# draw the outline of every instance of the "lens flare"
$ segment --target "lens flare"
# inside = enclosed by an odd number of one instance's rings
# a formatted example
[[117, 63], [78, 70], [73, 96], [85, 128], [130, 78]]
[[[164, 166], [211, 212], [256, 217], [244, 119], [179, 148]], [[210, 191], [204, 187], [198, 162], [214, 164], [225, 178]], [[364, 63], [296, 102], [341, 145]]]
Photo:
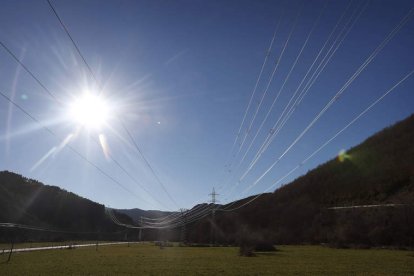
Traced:
[[110, 153], [108, 144], [106, 140], [106, 138], [104, 134], [99, 134], [99, 141], [106, 159], [109, 160], [110, 158]]
[[339, 162], [343, 162], [347, 159], [350, 159], [350, 157], [344, 149], [343, 149], [338, 153], [338, 157], [337, 157], [339, 161]]

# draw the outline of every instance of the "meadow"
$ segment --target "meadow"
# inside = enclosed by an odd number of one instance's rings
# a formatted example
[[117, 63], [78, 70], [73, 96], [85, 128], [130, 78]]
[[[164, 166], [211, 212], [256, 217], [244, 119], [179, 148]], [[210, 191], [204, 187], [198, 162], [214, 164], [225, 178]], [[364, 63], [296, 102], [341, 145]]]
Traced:
[[[148, 275], [275, 275], [280, 274], [287, 275], [291, 274], [332, 275], [414, 275], [414, 252], [409, 251], [378, 249], [335, 249], [318, 246], [279, 246], [277, 252], [257, 253], [255, 257], [242, 257], [238, 255], [238, 248], [232, 247], [167, 247], [162, 249], [152, 244], [141, 244], [102, 246], [97, 251], [94, 247], [71, 249], [63, 249], [33, 252], [15, 253], [8, 264], [0, 263], [0, 275]], [[0, 262], [6, 261], [5, 254], [0, 256]]]

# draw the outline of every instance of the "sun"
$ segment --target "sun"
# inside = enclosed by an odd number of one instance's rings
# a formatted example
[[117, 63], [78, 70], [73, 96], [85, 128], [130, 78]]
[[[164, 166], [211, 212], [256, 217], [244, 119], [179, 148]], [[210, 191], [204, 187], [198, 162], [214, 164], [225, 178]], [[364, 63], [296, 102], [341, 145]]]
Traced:
[[95, 129], [99, 130], [106, 124], [110, 116], [110, 106], [106, 100], [102, 97], [94, 94], [89, 93], [85, 93], [73, 101], [69, 106], [69, 119], [73, 122], [87, 129]]

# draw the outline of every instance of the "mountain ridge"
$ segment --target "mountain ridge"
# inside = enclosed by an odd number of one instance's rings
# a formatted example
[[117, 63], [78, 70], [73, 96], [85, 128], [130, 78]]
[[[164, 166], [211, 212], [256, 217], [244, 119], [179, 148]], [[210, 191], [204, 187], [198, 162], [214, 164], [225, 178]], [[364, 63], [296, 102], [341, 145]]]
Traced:
[[[212, 241], [211, 233], [215, 232], [215, 242], [234, 244], [246, 232], [277, 243], [327, 243], [339, 245], [361, 244], [368, 245], [407, 245], [414, 246], [414, 224], [407, 221], [414, 221], [414, 149], [414, 114], [407, 118], [374, 134], [342, 154], [341, 158], [334, 158], [320, 165], [273, 192], [263, 194], [256, 200], [246, 206], [231, 212], [219, 211], [231, 205], [236, 209], [256, 196], [241, 199], [217, 208], [215, 220], [210, 216], [188, 224], [185, 240], [192, 242], [207, 243]], [[97, 231], [122, 229], [111, 221], [105, 214], [105, 206], [86, 199], [54, 186], [49, 186], [11, 172], [3, 171], [0, 175], [0, 222], [10, 222], [72, 230], [88, 230]], [[128, 224], [139, 223], [140, 217], [158, 218], [179, 212], [133, 209], [115, 210], [118, 220]], [[144, 239], [161, 239], [180, 240], [180, 230], [145, 230]], [[385, 204], [391, 203], [408, 204], [401, 207], [346, 210], [341, 212], [330, 210], [329, 207], [352, 205]], [[208, 204], [202, 203], [190, 209], [190, 215]]]
[[[226, 243], [234, 243], [242, 234], [240, 229], [246, 228], [251, 232], [277, 243], [319, 243], [381, 245], [391, 245], [408, 244], [414, 247], [414, 224], [407, 221], [414, 221], [414, 151], [414, 114], [407, 118], [370, 136], [358, 145], [353, 147], [346, 152], [347, 158], [335, 158], [320, 165], [271, 193], [262, 194], [259, 198], [248, 205], [232, 212], [217, 212], [215, 229], [222, 229], [217, 235], [218, 241]], [[349, 205], [377, 204], [401, 203], [406, 205], [390, 208], [375, 208], [368, 210], [361, 209], [338, 211], [329, 210], [329, 207]], [[207, 228], [203, 235], [196, 234], [192, 237], [200, 242], [206, 242], [211, 226], [204, 220], [195, 224], [204, 224]], [[234, 209], [248, 202], [253, 196], [230, 203]]]

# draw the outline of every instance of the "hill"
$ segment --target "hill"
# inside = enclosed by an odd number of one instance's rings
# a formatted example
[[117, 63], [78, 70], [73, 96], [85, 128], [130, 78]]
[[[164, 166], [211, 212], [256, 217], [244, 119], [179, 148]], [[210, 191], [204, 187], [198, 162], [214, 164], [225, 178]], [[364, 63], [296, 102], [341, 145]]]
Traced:
[[135, 221], [133, 222], [139, 223], [141, 218], [141, 217], [152, 218], [161, 218], [174, 214], [176, 214], [176, 212], [163, 211], [155, 210], [143, 210], [138, 208], [135, 208], [131, 209], [117, 209], [118, 212], [127, 215]]
[[[153, 229], [143, 231], [142, 236], [144, 240], [155, 240], [159, 239], [180, 240], [185, 233], [185, 239], [190, 242], [203, 243], [215, 242], [233, 244], [247, 237], [251, 239], [264, 240], [280, 244], [317, 243], [327, 243], [337, 246], [414, 246], [414, 143], [414, 114], [406, 119], [377, 133], [359, 145], [350, 149], [340, 158], [333, 159], [271, 193], [262, 194], [259, 198], [246, 206], [230, 212], [222, 211], [227, 207], [237, 208], [251, 199], [247, 198], [223, 206], [216, 205], [216, 216], [214, 220], [209, 216], [189, 224], [183, 233], [181, 228], [161, 230]], [[8, 222], [57, 229], [41, 235], [29, 230], [19, 234], [19, 239], [58, 239], [105, 238], [104, 233], [122, 233], [117, 236], [111, 236], [110, 239], [124, 239], [126, 230], [114, 224], [106, 214], [104, 206], [56, 187], [47, 185], [4, 170], [0, 175], [0, 223]], [[125, 223], [132, 224], [142, 216], [154, 218], [177, 214], [169, 212], [133, 209], [116, 211], [117, 219]], [[214, 207], [212, 205], [202, 204], [192, 208], [186, 215], [190, 217], [201, 209]], [[361, 205], [378, 205], [371, 208], [331, 208], [345, 206], [359, 206]], [[9, 233], [0, 228], [0, 240], [9, 239]], [[89, 237], [81, 234], [67, 234], [71, 232], [94, 232]], [[137, 231], [130, 230], [129, 237], [137, 238]]]
[[[264, 194], [251, 204], [232, 212], [216, 212], [216, 234], [218, 242], [233, 243], [245, 233], [256, 233], [258, 237], [280, 243], [328, 243], [340, 246], [369, 246], [373, 245], [414, 246], [414, 159], [414, 114], [406, 119], [372, 136], [359, 145], [351, 149], [342, 158], [335, 158], [271, 193]], [[209, 218], [194, 224], [188, 236], [194, 241], [207, 242], [211, 237]], [[330, 207], [341, 206], [370, 205], [377, 204], [382, 205], [392, 203], [397, 205], [390, 207], [332, 209]], [[251, 198], [247, 198], [232, 204], [232, 207], [240, 206]], [[199, 233], [201, 224], [205, 226], [204, 235]]]
[[[54, 186], [45, 185], [39, 182], [8, 171], [2, 171], [0, 174], [0, 223], [12, 223], [24, 225], [34, 226], [45, 229], [50, 229], [50, 232], [40, 231], [32, 231], [26, 230], [23, 236], [19, 234], [20, 238], [33, 239], [62, 239], [69, 236], [79, 239], [88, 238], [93, 236], [95, 240], [97, 235], [91, 235], [98, 232], [104, 238], [105, 233], [113, 233], [117, 231], [124, 230], [113, 223], [105, 212], [105, 206], [81, 197], [77, 195]], [[128, 223], [132, 223], [132, 221], [128, 216], [118, 213], [117, 216], [119, 220]], [[4, 239], [7, 233], [0, 227], [0, 239]], [[113, 240], [117, 236], [111, 236]], [[86, 233], [92, 233], [87, 236]]]

